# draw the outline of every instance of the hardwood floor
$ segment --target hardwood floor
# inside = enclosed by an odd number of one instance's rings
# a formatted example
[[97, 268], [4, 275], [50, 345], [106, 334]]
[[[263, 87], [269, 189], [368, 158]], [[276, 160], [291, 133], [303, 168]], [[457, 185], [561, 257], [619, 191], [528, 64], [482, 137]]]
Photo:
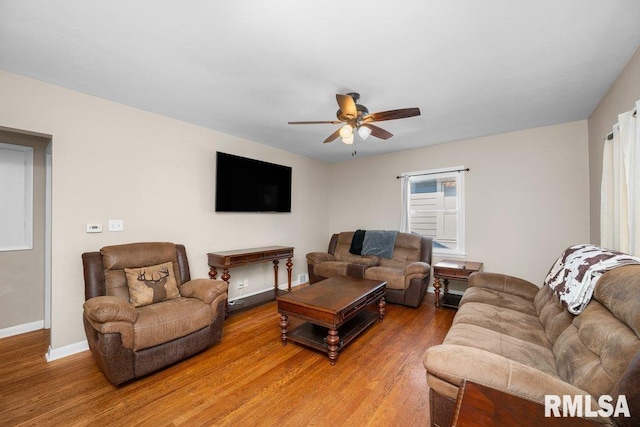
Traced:
[[315, 426], [334, 425], [357, 426], [429, 426], [428, 390], [422, 356], [427, 348], [442, 341], [451, 324], [455, 310], [442, 308], [435, 312], [432, 294], [428, 294], [422, 305], [416, 309], [390, 304], [383, 322], [375, 324], [340, 352], [336, 366], [331, 366], [326, 355], [291, 342], [282, 347], [277, 324], [279, 319], [274, 302], [232, 315], [226, 320], [222, 342], [195, 356], [154, 374], [118, 387], [112, 386], [101, 374], [88, 351], [48, 363], [43, 359], [48, 343], [47, 331], [38, 331], [0, 340], [0, 426], [30, 425], [47, 426], [73, 425], [128, 426], [132, 425], [177, 426], [221, 425], [254, 426]]

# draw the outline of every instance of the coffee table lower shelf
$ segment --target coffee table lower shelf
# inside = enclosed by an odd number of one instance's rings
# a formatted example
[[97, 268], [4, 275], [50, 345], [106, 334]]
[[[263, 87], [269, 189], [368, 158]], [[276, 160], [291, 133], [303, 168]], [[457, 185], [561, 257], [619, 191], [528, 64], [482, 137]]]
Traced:
[[[328, 350], [327, 337], [329, 329], [309, 322], [305, 322], [287, 333], [286, 337], [287, 339], [313, 348], [326, 353]], [[370, 310], [366, 310], [359, 313], [337, 329], [339, 340], [338, 347], [339, 349], [345, 346], [372, 324], [379, 320], [379, 313]]]

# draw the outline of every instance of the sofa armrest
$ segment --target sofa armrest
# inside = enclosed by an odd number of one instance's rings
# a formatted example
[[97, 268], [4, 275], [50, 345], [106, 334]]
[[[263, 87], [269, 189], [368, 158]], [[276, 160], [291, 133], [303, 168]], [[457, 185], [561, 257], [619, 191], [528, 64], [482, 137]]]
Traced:
[[201, 279], [194, 279], [184, 283], [180, 287], [180, 292], [181, 296], [191, 298], [196, 298], [210, 305], [212, 301], [220, 295], [228, 291], [228, 284], [224, 281], [220, 280], [199, 278]]
[[412, 275], [423, 275], [429, 274], [431, 269], [431, 265], [425, 262], [416, 261], [418, 262], [413, 262], [409, 264], [405, 267], [404, 274], [405, 276]]
[[316, 265], [322, 262], [329, 261], [335, 261], [335, 257], [332, 255], [328, 253], [322, 252], [311, 252], [306, 255], [306, 257], [309, 263], [313, 265]]
[[[448, 344], [441, 344], [429, 348], [424, 355], [423, 362], [427, 372], [427, 382], [436, 392], [455, 399], [457, 390], [463, 380], [470, 381], [538, 402], [544, 403], [544, 396], [549, 394], [560, 395], [588, 395], [589, 393], [570, 384], [558, 377], [499, 355], [482, 350], [460, 345]], [[597, 408], [597, 401], [592, 398], [593, 408]], [[454, 386], [442, 387], [442, 383]]]
[[119, 297], [111, 296], [98, 296], [88, 300], [83, 304], [84, 312], [87, 318], [95, 322], [101, 323], [114, 322], [124, 322], [133, 324], [137, 319], [138, 314], [134, 306], [130, 303]]
[[470, 275], [468, 282], [468, 287], [479, 287], [518, 296], [532, 301], [540, 290], [538, 286], [526, 280], [504, 274], [485, 272], [477, 272]]

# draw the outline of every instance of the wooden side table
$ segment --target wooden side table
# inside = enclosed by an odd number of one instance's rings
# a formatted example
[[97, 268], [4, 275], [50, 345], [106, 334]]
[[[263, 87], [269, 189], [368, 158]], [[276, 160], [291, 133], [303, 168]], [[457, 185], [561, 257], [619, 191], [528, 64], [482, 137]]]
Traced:
[[[450, 279], [453, 280], [468, 281], [469, 276], [475, 272], [481, 271], [483, 267], [483, 263], [479, 262], [451, 260], [444, 260], [434, 265], [434, 278], [435, 304], [436, 308], [441, 306], [457, 308], [461, 297], [458, 295], [449, 294], [448, 288]], [[441, 302], [440, 294], [440, 290], [444, 283], [444, 292]]]

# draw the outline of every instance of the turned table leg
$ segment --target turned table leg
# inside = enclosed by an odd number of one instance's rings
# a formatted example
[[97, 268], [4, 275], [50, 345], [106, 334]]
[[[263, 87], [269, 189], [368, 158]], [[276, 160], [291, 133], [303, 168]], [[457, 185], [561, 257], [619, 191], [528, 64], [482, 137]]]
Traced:
[[291, 292], [292, 274], [292, 268], [293, 264], [292, 259], [293, 258], [289, 257], [286, 262], [288, 279], [288, 292]]
[[441, 286], [440, 279], [439, 277], [435, 277], [434, 280], [434, 286], [435, 302], [435, 306], [437, 309], [440, 305], [440, 290]]
[[210, 278], [215, 280], [217, 277], [217, 270], [214, 266], [210, 266], [209, 276]]
[[287, 341], [287, 330], [290, 324], [288, 320], [288, 316], [282, 314], [280, 320], [279, 324], [281, 331], [281, 335], [282, 345], [286, 347]]
[[273, 260], [274, 276], [274, 292], [277, 298], [279, 289], [278, 284], [278, 268], [279, 260]]
[[328, 356], [330, 360], [330, 365], [335, 365], [338, 355], [338, 348], [339, 338], [337, 330], [333, 329], [329, 329], [327, 339], [326, 339], [328, 347]]
[[379, 321], [382, 321], [384, 317], [386, 310], [386, 302], [384, 297], [381, 297], [378, 304], [379, 308]]

